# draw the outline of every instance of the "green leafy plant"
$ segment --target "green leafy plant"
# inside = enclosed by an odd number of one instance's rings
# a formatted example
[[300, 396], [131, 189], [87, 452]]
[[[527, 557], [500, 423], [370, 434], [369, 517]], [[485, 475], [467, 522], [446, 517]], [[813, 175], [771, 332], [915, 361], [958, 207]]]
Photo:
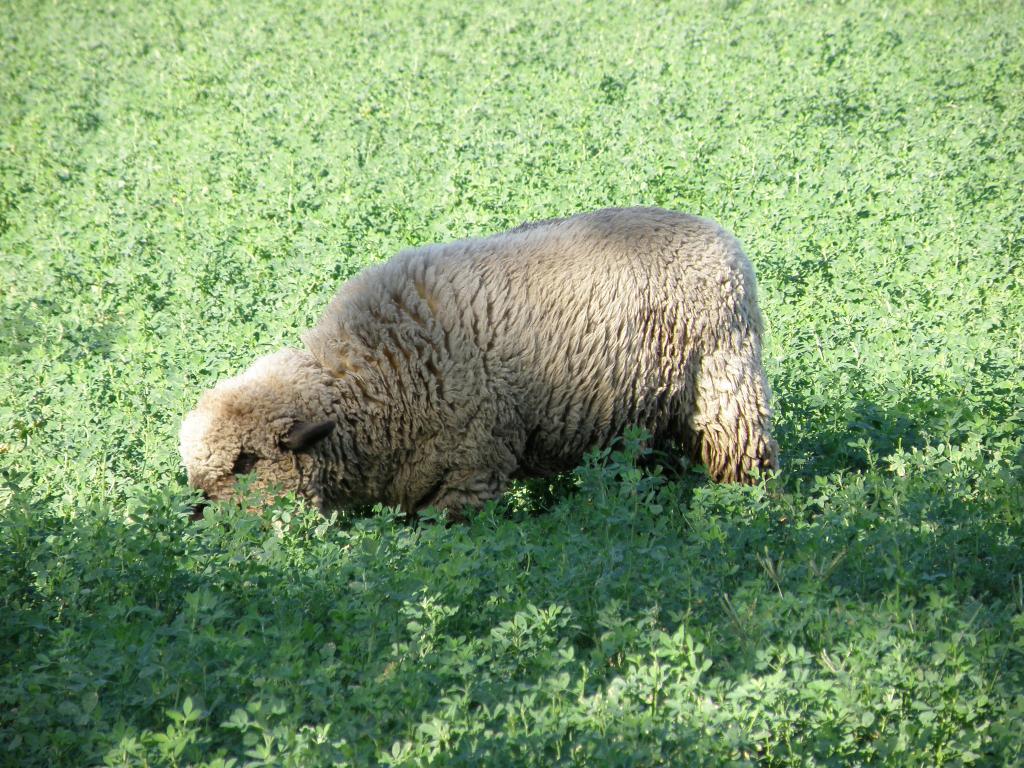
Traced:
[[[214, 4], [16, 3], [0, 25], [0, 765], [28, 766], [489, 765], [1015, 765], [1024, 761], [1024, 311], [1024, 165], [1024, 16], [1015, 2], [801, 3], [400, 3]], [[765, 366], [774, 389], [783, 470], [753, 487], [717, 486], [633, 429], [564, 477], [521, 485], [463, 526], [411, 525], [392, 509], [352, 510], [327, 521], [288, 497], [257, 517], [221, 503], [195, 524], [176, 449], [176, 427], [202, 390], [265, 352], [296, 343], [345, 278], [409, 245], [480, 235], [531, 220], [613, 205], [655, 204], [714, 217], [739, 235], [757, 270], [767, 327]]]

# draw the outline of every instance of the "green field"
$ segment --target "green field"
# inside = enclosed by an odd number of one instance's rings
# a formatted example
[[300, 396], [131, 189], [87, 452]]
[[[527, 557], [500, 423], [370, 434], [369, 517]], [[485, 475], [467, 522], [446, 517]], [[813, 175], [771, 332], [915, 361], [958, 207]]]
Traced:
[[[1024, 8], [1019, 1], [811, 2], [394, 3], [9, 2], [0, 11], [0, 766], [166, 765], [827, 766], [1022, 765], [1024, 749]], [[698, 471], [677, 472], [672, 455], [646, 457], [635, 433], [556, 482], [520, 486], [466, 526], [410, 525], [388, 508], [330, 523], [287, 499], [259, 518], [225, 507], [190, 525], [182, 514], [191, 502], [176, 448], [177, 425], [203, 389], [280, 346], [295, 345], [345, 278], [407, 246], [490, 233], [529, 220], [636, 203], [712, 216], [737, 234], [757, 268], [767, 328], [765, 367], [774, 390], [782, 473], [753, 488], [713, 485]]]

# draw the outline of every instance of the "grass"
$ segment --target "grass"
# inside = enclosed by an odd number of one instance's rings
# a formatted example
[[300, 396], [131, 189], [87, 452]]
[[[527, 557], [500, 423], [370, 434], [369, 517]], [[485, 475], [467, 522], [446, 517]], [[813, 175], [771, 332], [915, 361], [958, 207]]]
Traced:
[[[1012, 765], [1024, 762], [1024, 16], [1017, 2], [800, 2], [384, 4], [14, 2], [0, 30], [0, 764], [19, 765]], [[561, 480], [521, 487], [465, 527], [407, 526], [388, 510], [328, 523], [290, 502], [257, 519], [226, 507], [193, 526], [181, 516], [190, 499], [176, 455], [176, 427], [201, 390], [265, 352], [296, 342], [346, 277], [406, 246], [487, 233], [528, 220], [639, 202], [709, 215], [737, 233], [757, 267], [768, 326], [766, 365], [775, 393], [783, 473], [754, 489], [710, 485], [701, 474], [652, 470], [634, 433]]]

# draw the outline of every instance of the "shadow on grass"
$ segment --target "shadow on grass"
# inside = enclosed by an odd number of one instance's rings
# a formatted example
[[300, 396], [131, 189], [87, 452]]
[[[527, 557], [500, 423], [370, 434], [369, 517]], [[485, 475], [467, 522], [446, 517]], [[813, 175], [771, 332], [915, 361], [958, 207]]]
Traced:
[[[396, 750], [414, 763], [443, 742], [446, 762], [471, 764], [481, 755], [511, 764], [554, 765], [577, 753], [598, 764], [647, 763], [690, 756], [707, 763], [779, 743], [771, 728], [761, 734], [751, 723], [797, 717], [786, 738], [809, 754], [837, 754], [843, 739], [854, 739], [851, 756], [875, 737], [850, 731], [837, 714], [833, 732], [810, 727], [852, 695], [864, 712], [893, 728], [923, 706], [985, 695], [989, 709], [1009, 703], [1022, 674], [1012, 662], [1010, 616], [1021, 608], [1011, 575], [1023, 571], [1020, 478], [978, 450], [919, 451], [901, 474], [865, 457], [865, 470], [777, 480], [755, 488], [706, 484], [696, 472], [669, 479], [636, 468], [642, 449], [627, 444], [587, 462], [571, 484], [549, 486], [551, 512], [533, 517], [529, 502], [483, 511], [468, 527], [411, 526], [390, 513], [334, 524], [280, 506], [273, 521], [223, 509], [191, 527], [179, 519], [189, 500], [175, 487], [136, 501], [130, 523], [116, 509], [83, 510], [74, 520], [48, 520], [43, 509], [6, 516], [1, 549], [7, 574], [4, 683], [1, 729], [41, 762], [94, 762], [126, 736], [149, 750], [187, 696], [203, 715], [182, 747], [191, 759], [221, 751], [236, 757], [267, 735], [298, 751], [303, 724], [330, 724], [332, 737], [319, 744], [319, 757], [372, 763]], [[904, 418], [862, 406], [893, 440]], [[909, 731], [908, 744], [930, 749], [938, 735]], [[658, 688], [646, 678], [657, 668], [676, 688]], [[753, 679], [763, 681], [749, 701], [742, 696]], [[807, 700], [802, 692], [812, 683], [825, 692]], [[713, 711], [685, 703], [714, 701]]]
[[875, 456], [885, 456], [901, 449], [919, 448], [926, 443], [925, 426], [933, 422], [934, 406], [922, 400], [906, 399], [894, 407], [883, 409], [871, 402], [861, 401], [842, 405], [840, 400], [810, 397], [789, 391], [783, 397], [779, 394], [780, 403], [777, 417], [776, 436], [781, 448], [784, 472], [789, 476], [811, 477], [839, 471], [863, 471], [869, 469], [868, 458], [864, 446], [869, 444]]

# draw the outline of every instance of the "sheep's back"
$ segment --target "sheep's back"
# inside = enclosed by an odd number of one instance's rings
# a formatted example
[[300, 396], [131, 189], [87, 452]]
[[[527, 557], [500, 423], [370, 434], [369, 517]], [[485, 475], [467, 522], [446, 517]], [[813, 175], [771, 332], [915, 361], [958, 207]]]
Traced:
[[514, 423], [497, 427], [521, 434], [524, 473], [539, 473], [571, 467], [590, 446], [607, 442], [629, 424], [638, 424], [657, 434], [692, 395], [692, 370], [702, 347], [735, 309], [734, 304], [753, 296], [753, 275], [735, 240], [711, 221], [657, 209], [611, 209], [564, 219], [541, 222], [494, 236], [408, 250], [350, 280], [306, 341], [313, 350], [332, 334], [357, 339], [369, 349], [398, 345], [407, 351], [389, 364], [414, 366], [408, 386], [441, 378], [444, 385], [409, 401], [440, 419], [474, 411], [466, 405], [484, 402], [500, 403], [499, 417]]

